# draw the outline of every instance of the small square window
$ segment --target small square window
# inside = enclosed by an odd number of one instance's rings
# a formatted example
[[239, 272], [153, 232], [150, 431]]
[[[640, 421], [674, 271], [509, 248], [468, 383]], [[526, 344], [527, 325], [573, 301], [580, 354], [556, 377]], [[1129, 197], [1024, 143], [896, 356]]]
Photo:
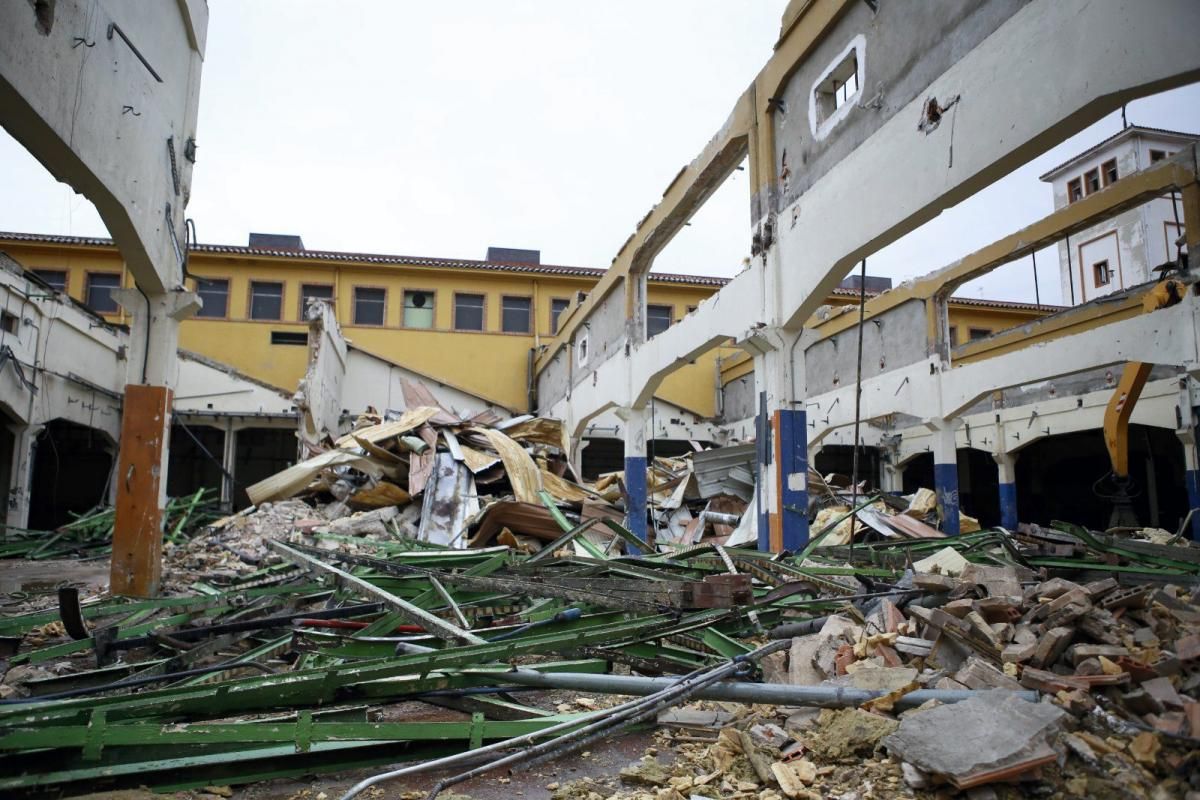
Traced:
[[279, 282], [264, 282], [252, 281], [250, 287], [250, 318], [254, 320], [277, 320], [281, 319], [283, 292], [283, 284]]
[[196, 278], [196, 291], [203, 303], [196, 316], [202, 318], [223, 318], [227, 317], [228, 293], [229, 281], [225, 279]]
[[1067, 186], [1068, 196], [1068, 200], [1072, 203], [1081, 199], [1083, 195], [1082, 190], [1082, 183], [1080, 179], [1076, 178], [1068, 182]]
[[1083, 177], [1087, 193], [1091, 194], [1100, 190], [1101, 186], [1099, 172], [1096, 168], [1085, 173]]
[[1117, 163], [1115, 159], [1111, 159], [1100, 166], [1105, 186], [1115, 183], [1119, 178]]
[[326, 284], [301, 284], [300, 320], [306, 319], [309, 300], [316, 299], [332, 302], [334, 298], [334, 286]]
[[86, 303], [93, 311], [103, 314], [115, 314], [120, 310], [118, 302], [112, 295], [113, 291], [120, 288], [121, 276], [117, 273], [88, 273], [86, 283]]
[[646, 310], [646, 333], [647, 339], [652, 338], [665, 330], [672, 324], [673, 312], [672, 306], [666, 305], [647, 305]]
[[382, 326], [385, 319], [386, 297], [386, 289], [374, 287], [354, 287], [354, 312], [353, 316], [354, 324], [359, 325]]
[[502, 331], [509, 333], [529, 333], [531, 329], [531, 299], [527, 297], [518, 297], [504, 296], [502, 300]]
[[552, 298], [550, 311], [551, 317], [551, 334], [557, 334], [559, 329], [559, 321], [562, 313], [567, 309], [570, 304], [570, 300], [563, 298]]
[[1112, 276], [1108, 260], [1103, 260], [1093, 264], [1094, 286], [1101, 287], [1110, 284]]
[[1167, 155], [1165, 151], [1156, 149], [1152, 149], [1149, 151], [1150, 159], [1150, 163], [1152, 164], [1165, 159]]
[[989, 329], [979, 328], [968, 328], [968, 335], [969, 341], [976, 341], [987, 338], [993, 332]]
[[825, 121], [857, 95], [859, 89], [858, 82], [858, 65], [857, 52], [852, 49], [842, 61], [816, 87], [815, 98], [819, 123]]
[[0, 329], [7, 333], [16, 334], [19, 324], [19, 318], [17, 315], [5, 310], [0, 312]]
[[67, 289], [68, 274], [66, 270], [40, 269], [33, 269], [32, 273], [47, 284], [57, 292], [66, 293]]
[[406, 290], [403, 295], [403, 326], [407, 328], [430, 329], [434, 327], [434, 302], [435, 296], [433, 292], [417, 290]]
[[455, 293], [454, 329], [464, 331], [484, 331], [484, 295]]

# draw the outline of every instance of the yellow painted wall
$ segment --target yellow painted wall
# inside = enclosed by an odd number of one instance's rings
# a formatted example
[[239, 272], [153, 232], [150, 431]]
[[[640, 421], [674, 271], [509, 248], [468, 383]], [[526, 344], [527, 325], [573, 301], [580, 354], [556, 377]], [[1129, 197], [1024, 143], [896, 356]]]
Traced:
[[[255, 378], [288, 390], [296, 386], [306, 367], [306, 347], [271, 343], [271, 331], [305, 332], [300, 303], [302, 284], [333, 285], [337, 315], [347, 340], [364, 350], [517, 411], [528, 407], [529, 351], [551, 332], [551, 299], [567, 299], [594, 286], [594, 277], [503, 272], [445, 266], [378, 264], [352, 260], [332, 261], [240, 254], [218, 254], [192, 251], [189, 273], [197, 277], [226, 279], [230, 281], [227, 314], [225, 319], [195, 318], [181, 324], [180, 346], [223, 362]], [[114, 248], [48, 243], [33, 243], [0, 239], [0, 248], [28, 268], [66, 269], [69, 295], [83, 301], [88, 271], [123, 272], [123, 262]], [[669, 376], [658, 396], [706, 418], [715, 414], [713, 383], [715, 356], [709, 355]], [[676, 321], [713, 292], [714, 288], [650, 281], [649, 302], [671, 306]], [[283, 282], [282, 320], [262, 321], [249, 319], [250, 281]], [[353, 321], [354, 286], [385, 288], [386, 292], [384, 326], [357, 325]], [[434, 292], [434, 328], [409, 330], [402, 326], [403, 293], [408, 289]], [[485, 295], [485, 332], [454, 331], [453, 313], [455, 292]], [[535, 331], [526, 334], [501, 332], [501, 302], [505, 296], [531, 297]], [[124, 312], [106, 316], [115, 323], [128, 322]], [[122, 284], [133, 285], [127, 274]]]

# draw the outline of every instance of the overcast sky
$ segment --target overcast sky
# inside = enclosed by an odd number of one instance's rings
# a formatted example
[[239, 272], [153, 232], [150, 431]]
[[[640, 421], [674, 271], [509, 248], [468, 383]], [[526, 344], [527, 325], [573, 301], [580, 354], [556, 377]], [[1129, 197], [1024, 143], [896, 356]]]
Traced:
[[[483, 259], [488, 245], [541, 249], [543, 263], [605, 267], [678, 170], [701, 150], [771, 53], [786, 0], [610, 0], [601, 4], [464, 0], [338, 3], [291, 0], [209, 0], [208, 50], [202, 80], [196, 168], [189, 210], [205, 243], [245, 244], [248, 231], [300, 234], [310, 249]], [[901, 279], [933, 270], [1050, 212], [1050, 188], [1036, 179], [1043, 171], [1119, 129], [1120, 115], [1113, 115], [869, 260], [869, 272]], [[90, 203], [58, 183], [13, 140], [0, 130], [0, 230], [107, 236]], [[658, 259], [655, 270], [729, 276], [749, 253], [747, 174], [738, 171]], [[1200, 86], [1132, 103], [1127, 114], [1134, 124], [1200, 131]], [[1006, 268], [964, 289], [969, 295], [1033, 300], [1033, 283], [1027, 267]], [[1060, 301], [1053, 256], [1047, 252], [1041, 274], [1042, 302]]]

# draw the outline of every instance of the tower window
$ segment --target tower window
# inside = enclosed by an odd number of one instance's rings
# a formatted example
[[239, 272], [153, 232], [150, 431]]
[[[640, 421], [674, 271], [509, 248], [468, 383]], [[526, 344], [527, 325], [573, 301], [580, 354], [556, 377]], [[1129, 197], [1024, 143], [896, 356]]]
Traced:
[[1100, 287], [1110, 284], [1111, 280], [1111, 273], [1108, 260], [1103, 260], [1093, 264], [1094, 283], [1096, 287]]
[[1072, 203], [1082, 198], [1082, 184], [1080, 179], [1076, 178], [1067, 183], [1068, 200]]
[[283, 284], [278, 282], [261, 282], [253, 281], [251, 285], [250, 310], [250, 318], [254, 320], [277, 320], [281, 319], [283, 291]]
[[502, 331], [510, 333], [529, 333], [531, 329], [531, 299], [527, 297], [504, 296], [502, 300]]
[[484, 331], [484, 309], [485, 299], [483, 294], [473, 294], [455, 293], [454, 329], [464, 331]]
[[666, 330], [672, 323], [673, 310], [672, 306], [666, 305], [647, 305], [646, 310], [646, 335], [647, 339], [652, 338]]
[[88, 273], [86, 281], [86, 303], [93, 311], [103, 314], [113, 314], [119, 312], [119, 304], [112, 295], [113, 291], [120, 288], [121, 278], [120, 273]]
[[196, 312], [197, 317], [214, 319], [221, 319], [227, 317], [229, 283], [228, 279], [196, 278], [196, 290], [204, 305]]
[[1084, 173], [1084, 182], [1088, 194], [1099, 191], [1101, 187], [1099, 172], [1096, 168]]
[[403, 296], [403, 326], [407, 328], [429, 329], [434, 327], [434, 293], [429, 291], [413, 290], [406, 290]]
[[354, 286], [354, 324], [360, 325], [383, 326], [385, 318], [386, 298], [386, 290], [382, 288]]
[[1115, 159], [1111, 159], [1100, 166], [1103, 177], [1105, 186], [1109, 185], [1117, 181], [1119, 177], [1117, 163]]

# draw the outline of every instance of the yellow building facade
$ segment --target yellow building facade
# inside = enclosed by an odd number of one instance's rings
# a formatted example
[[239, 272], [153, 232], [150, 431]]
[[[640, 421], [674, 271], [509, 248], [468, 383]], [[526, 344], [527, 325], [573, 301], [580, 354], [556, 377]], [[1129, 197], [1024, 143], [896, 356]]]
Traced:
[[[294, 389], [306, 368], [304, 305], [308, 297], [331, 299], [346, 338], [359, 349], [515, 412], [529, 410], [530, 358], [555, 331], [557, 316], [595, 285], [603, 270], [513, 261], [480, 261], [304, 250], [297, 237], [267, 237], [271, 246], [200, 245], [189, 252], [187, 285], [203, 296], [205, 309], [181, 325], [180, 347], [227, 364], [253, 378], [286, 390]], [[109, 240], [0, 232], [0, 248], [51, 286], [92, 307], [114, 324], [128, 323], [128, 314], [108, 295], [113, 288], [134, 286], [119, 253]], [[752, 371], [752, 360], [734, 348], [718, 348], [674, 372], [660, 388], [657, 397], [704, 418], [716, 417], [719, 387]], [[649, 324], [664, 327], [680, 319], [726, 283], [724, 278], [651, 274], [648, 288]], [[1049, 312], [1026, 304], [951, 300], [950, 321], [956, 344], [1020, 324]], [[836, 290], [829, 302], [841, 305], [857, 302], [857, 290]]]

